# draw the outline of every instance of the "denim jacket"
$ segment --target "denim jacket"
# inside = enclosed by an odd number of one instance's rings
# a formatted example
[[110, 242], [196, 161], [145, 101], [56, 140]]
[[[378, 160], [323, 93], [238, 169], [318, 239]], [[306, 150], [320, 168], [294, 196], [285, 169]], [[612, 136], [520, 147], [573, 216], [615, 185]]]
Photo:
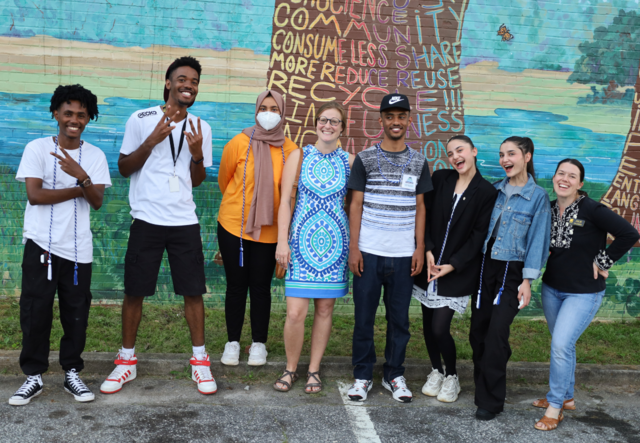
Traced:
[[546, 191], [535, 183], [533, 178], [530, 174], [526, 185], [519, 191], [513, 194], [504, 209], [507, 198], [504, 190], [508, 177], [494, 185], [499, 192], [493, 210], [488, 233], [481, 252], [485, 253], [497, 220], [502, 211], [502, 215], [494, 244], [490, 253], [492, 259], [503, 261], [524, 261], [523, 278], [534, 280], [539, 277], [549, 255], [550, 231], [551, 226], [550, 203]]

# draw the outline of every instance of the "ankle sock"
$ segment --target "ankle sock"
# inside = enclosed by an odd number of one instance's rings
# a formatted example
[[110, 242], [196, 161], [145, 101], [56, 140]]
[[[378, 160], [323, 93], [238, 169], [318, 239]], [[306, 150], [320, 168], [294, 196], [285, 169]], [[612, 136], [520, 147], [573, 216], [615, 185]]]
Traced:
[[134, 347], [130, 349], [122, 347], [119, 352], [121, 359], [126, 360], [131, 359], [135, 354], [135, 345]]
[[193, 355], [199, 360], [203, 360], [205, 359], [207, 354], [206, 353], [205, 347], [204, 345], [202, 346], [192, 346], [193, 350]]

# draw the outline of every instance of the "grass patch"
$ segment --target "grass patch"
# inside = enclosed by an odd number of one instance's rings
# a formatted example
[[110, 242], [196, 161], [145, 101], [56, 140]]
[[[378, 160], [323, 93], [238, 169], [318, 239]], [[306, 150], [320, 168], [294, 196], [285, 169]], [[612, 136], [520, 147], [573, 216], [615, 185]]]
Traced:
[[[577, 343], [577, 359], [579, 363], [620, 364], [640, 365], [640, 320], [617, 322], [593, 322]], [[190, 353], [191, 343], [182, 305], [159, 305], [145, 304], [136, 348], [140, 352], [171, 353]], [[545, 321], [516, 319], [512, 325], [510, 341], [513, 353], [510, 361], [549, 362], [550, 336]], [[121, 308], [117, 306], [93, 306], [90, 313], [86, 352], [97, 351], [116, 352], [121, 343]], [[0, 300], [0, 350], [21, 349], [21, 333], [19, 321], [19, 306], [16, 300]], [[353, 325], [353, 315], [334, 315], [332, 334], [325, 355], [338, 356], [350, 356]], [[207, 349], [214, 354], [221, 353], [227, 340], [224, 313], [222, 309], [205, 308], [206, 338]], [[472, 355], [468, 339], [470, 319], [463, 317], [453, 319], [452, 333], [456, 342], [459, 359], [470, 360]], [[283, 340], [284, 314], [275, 312], [271, 314], [270, 332], [267, 347], [271, 356], [285, 355]], [[407, 348], [407, 358], [428, 358], [422, 335], [422, 316], [411, 316], [411, 339]], [[375, 340], [378, 356], [383, 359], [386, 328], [385, 317], [377, 316], [375, 324]], [[51, 350], [58, 350], [62, 332], [56, 303], [54, 307], [54, 320], [51, 338]], [[309, 355], [312, 313], [306, 319], [304, 355]], [[249, 319], [247, 315], [241, 341], [241, 347], [251, 344]]]

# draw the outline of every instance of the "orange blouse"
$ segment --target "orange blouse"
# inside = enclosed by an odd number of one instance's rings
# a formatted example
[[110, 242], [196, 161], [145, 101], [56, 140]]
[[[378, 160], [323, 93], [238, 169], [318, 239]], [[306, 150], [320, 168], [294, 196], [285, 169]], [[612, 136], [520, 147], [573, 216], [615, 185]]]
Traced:
[[[243, 195], [242, 197], [244, 167], [249, 141], [249, 137], [241, 132], [230, 140], [224, 148], [219, 168], [218, 179], [219, 186], [223, 196], [220, 206], [217, 220], [225, 230], [234, 235], [240, 237]], [[273, 167], [274, 189], [274, 223], [270, 226], [262, 226], [259, 243], [277, 243], [278, 232], [277, 227], [277, 220], [280, 201], [280, 187], [284, 165], [283, 164], [282, 151], [280, 147], [270, 146], [270, 150]], [[245, 202], [244, 220], [245, 228], [248, 219], [254, 188], [254, 157], [252, 151], [249, 156], [246, 173]], [[298, 146], [285, 136], [284, 151], [285, 160]], [[256, 241], [252, 238], [243, 232], [243, 239]]]

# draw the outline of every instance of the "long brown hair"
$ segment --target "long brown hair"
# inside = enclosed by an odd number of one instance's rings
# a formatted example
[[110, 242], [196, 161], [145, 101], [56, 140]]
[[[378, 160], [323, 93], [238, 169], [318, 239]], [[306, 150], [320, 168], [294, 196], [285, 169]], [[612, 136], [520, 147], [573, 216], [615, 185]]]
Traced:
[[534, 148], [534, 143], [529, 137], [510, 136], [501, 143], [503, 144], [507, 142], [513, 142], [522, 152], [524, 156], [527, 152], [531, 154], [531, 160], [526, 163], [526, 169], [527, 173], [531, 175], [537, 184], [535, 173], [533, 160]]

